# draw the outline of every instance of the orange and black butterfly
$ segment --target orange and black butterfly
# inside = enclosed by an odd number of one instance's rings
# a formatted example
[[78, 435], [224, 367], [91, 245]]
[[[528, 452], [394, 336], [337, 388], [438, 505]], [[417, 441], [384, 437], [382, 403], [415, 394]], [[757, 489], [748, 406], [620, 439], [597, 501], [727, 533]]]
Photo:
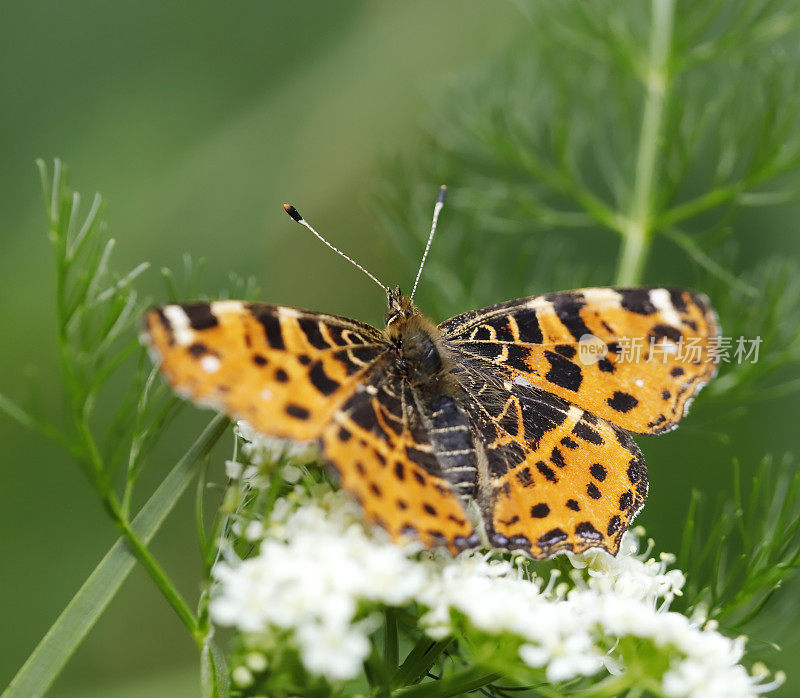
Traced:
[[[629, 433], [658, 434], [674, 428], [695, 395], [714, 373], [710, 347], [719, 333], [716, 318], [705, 296], [678, 288], [588, 288], [514, 300], [459, 315], [438, 325], [419, 312], [410, 297], [384, 287], [389, 298], [384, 330], [351, 319], [287, 307], [236, 301], [170, 305], [148, 311], [146, 338], [174, 389], [198, 404], [210, 406], [251, 424], [258, 433], [318, 444], [322, 456], [338, 474], [342, 487], [358, 499], [368, 520], [382, 525], [396, 540], [411, 535], [429, 546], [446, 545], [452, 553], [488, 542], [492, 547], [521, 550], [541, 559], [563, 550], [582, 551], [595, 547], [616, 554], [624, 531], [644, 504], [649, 484], [643, 456]], [[639, 361], [623, 360], [623, 341], [638, 340], [644, 349]], [[674, 347], [693, 345], [692, 358], [682, 360]], [[292, 206], [285, 207], [293, 219], [317, 234]], [[431, 238], [445, 197], [443, 187], [435, 209]], [[480, 517], [467, 515], [469, 502], [476, 502]], [[589, 345], [590, 360], [580, 354]]]

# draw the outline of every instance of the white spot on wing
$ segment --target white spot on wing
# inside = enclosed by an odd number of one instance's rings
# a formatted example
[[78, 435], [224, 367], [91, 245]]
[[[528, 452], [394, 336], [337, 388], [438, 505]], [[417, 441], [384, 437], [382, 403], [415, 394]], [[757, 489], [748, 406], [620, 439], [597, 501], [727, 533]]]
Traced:
[[636, 379], [635, 381], [635, 385], [638, 387], [643, 387], [644, 385], [644, 381], [641, 379]]
[[532, 383], [528, 379], [521, 375], [516, 375], [512, 382], [518, 385], [521, 385], [527, 387], [533, 387]]
[[611, 288], [588, 288], [583, 291], [583, 295], [587, 302], [595, 306], [610, 307], [620, 307], [621, 297], [617, 291]]
[[260, 396], [262, 400], [268, 401], [272, 399], [273, 398], [273, 394], [271, 390], [265, 388], [261, 392]]
[[163, 310], [164, 315], [170, 323], [175, 341], [178, 345], [185, 346], [191, 344], [195, 334], [191, 327], [189, 318], [183, 309], [177, 305], [166, 305]]
[[657, 289], [651, 289], [649, 295], [651, 303], [660, 313], [665, 322], [679, 328], [681, 324], [681, 319], [672, 302], [669, 293], [666, 289], [661, 288]]
[[200, 360], [200, 365], [203, 370], [208, 373], [214, 373], [218, 371], [221, 365], [220, 360], [216, 357], [212, 355], [205, 355]]
[[240, 313], [244, 310], [244, 305], [241, 301], [233, 300], [224, 300], [220, 301], [214, 301], [210, 303], [210, 309], [212, 314], [216, 317], [228, 313]]

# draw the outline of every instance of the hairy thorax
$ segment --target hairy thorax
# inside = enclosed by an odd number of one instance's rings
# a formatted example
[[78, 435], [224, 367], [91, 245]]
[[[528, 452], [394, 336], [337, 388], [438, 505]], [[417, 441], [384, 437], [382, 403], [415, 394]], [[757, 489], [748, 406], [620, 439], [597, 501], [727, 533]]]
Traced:
[[428, 392], [448, 391], [449, 384], [448, 376], [452, 367], [452, 360], [438, 327], [431, 320], [419, 313], [415, 306], [402, 297], [387, 315], [387, 325], [385, 333], [388, 342], [394, 347], [397, 366], [418, 388]]

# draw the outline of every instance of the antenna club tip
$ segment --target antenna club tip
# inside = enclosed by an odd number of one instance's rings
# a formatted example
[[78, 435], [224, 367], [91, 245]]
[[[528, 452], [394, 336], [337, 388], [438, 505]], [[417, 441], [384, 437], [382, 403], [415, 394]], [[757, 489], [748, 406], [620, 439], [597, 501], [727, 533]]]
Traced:
[[447, 187], [446, 185], [442, 185], [439, 190], [437, 198], [437, 203], [443, 204], [445, 200], [447, 191]]
[[302, 217], [294, 206], [289, 204], [284, 204], [283, 208], [292, 219], [297, 222], [301, 222], [303, 220]]

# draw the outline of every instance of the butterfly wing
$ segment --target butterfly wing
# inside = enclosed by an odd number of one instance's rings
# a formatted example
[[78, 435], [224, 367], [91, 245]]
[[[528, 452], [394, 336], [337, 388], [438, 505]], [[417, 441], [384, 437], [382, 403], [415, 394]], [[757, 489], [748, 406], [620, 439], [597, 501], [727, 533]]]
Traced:
[[247, 421], [260, 433], [286, 438], [318, 441], [324, 457], [340, 476], [342, 486], [360, 501], [367, 519], [382, 524], [395, 539], [416, 537], [429, 546], [446, 544], [452, 552], [480, 544], [459, 499], [443, 476], [409, 385], [384, 354], [387, 347], [380, 332], [371, 326], [344, 318], [278, 306], [227, 301], [158, 308], [148, 311], [144, 338], [175, 390], [198, 404], [205, 404]]
[[186, 305], [170, 305], [148, 311], [144, 339], [175, 390], [198, 404], [207, 405], [247, 421], [260, 433], [301, 440], [318, 439], [339, 406], [354, 393], [365, 372], [386, 349], [381, 333], [371, 326], [344, 318], [285, 307], [235, 301], [218, 301]]
[[441, 467], [410, 384], [398, 371], [393, 361], [384, 358], [378, 361], [357, 391], [334, 413], [331, 424], [322, 435], [323, 455], [339, 473], [342, 487], [356, 496], [368, 521], [380, 523], [396, 541], [409, 536], [420, 539], [426, 546], [445, 545], [454, 553], [481, 544], [462, 506], [462, 501], [454, 492]]
[[714, 374], [713, 345], [719, 334], [717, 319], [706, 298], [688, 290], [669, 288], [588, 288], [511, 301], [457, 316], [439, 325], [449, 346], [458, 354], [501, 369], [506, 375], [553, 393], [614, 424], [636, 433], [661, 433], [675, 427], [696, 394]]
[[624, 430], [543, 390], [513, 383], [500, 387], [490, 373], [478, 363], [459, 375], [467, 397], [465, 405], [485, 452], [488, 484], [478, 496], [490, 544], [496, 547], [525, 550], [539, 560], [562, 550], [578, 552], [597, 547], [616, 555], [623, 534], [645, 502], [648, 484], [646, 467], [636, 443]]

